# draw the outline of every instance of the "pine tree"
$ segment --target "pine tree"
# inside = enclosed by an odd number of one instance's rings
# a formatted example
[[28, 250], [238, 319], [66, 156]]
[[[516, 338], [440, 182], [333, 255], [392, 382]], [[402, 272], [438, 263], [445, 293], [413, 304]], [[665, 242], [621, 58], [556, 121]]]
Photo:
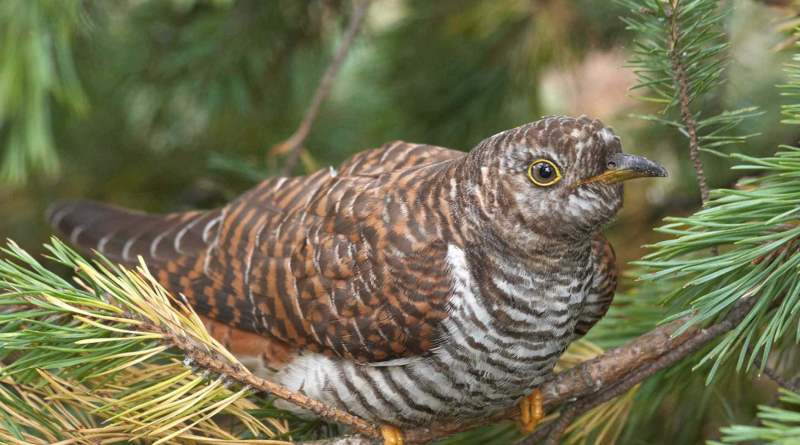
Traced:
[[[633, 38], [629, 63], [638, 77], [632, 93], [645, 102], [644, 129], [676, 142], [678, 157], [693, 170], [703, 208], [687, 216], [667, 218], [651, 251], [629, 271], [608, 317], [564, 355], [557, 368], [565, 380], [606, 360], [632, 364], [629, 369], [603, 375], [601, 388], [549, 400], [548, 417], [530, 437], [520, 438], [512, 422], [410, 431], [410, 437], [445, 437], [439, 443], [529, 443], [562, 439], [567, 443], [696, 443], [710, 436], [723, 442], [793, 443], [800, 440], [797, 343], [800, 339], [799, 209], [800, 148], [782, 144], [776, 155], [754, 156], [750, 147], [792, 130], [775, 130], [777, 110], [737, 104], [729, 112], [722, 93], [730, 65], [729, 4], [718, 0], [618, 0], [621, 10], [504, 0], [489, 8], [485, 2], [410, 1], [400, 2], [405, 11], [380, 33], [375, 19], [366, 21], [314, 123], [297, 148], [306, 150], [302, 168], [338, 161], [347, 154], [398, 137], [464, 148], [483, 136], [513, 126], [543, 108], [537, 79], [553, 60], [582, 56], [581, 42], [547, 20], [556, 16], [599, 37], [616, 38], [622, 30], [607, 19], [619, 13]], [[216, 186], [188, 186], [189, 203], [207, 206], [226, 199], [228, 191], [280, 172], [287, 158], [268, 154], [297, 128], [357, 9], [348, 2], [162, 1], [132, 2], [116, 9], [102, 2], [60, 2], [8, 0], [0, 5], [0, 66], [0, 138], [5, 138], [5, 184], [39, 183], [38, 173], [57, 174], [56, 151], [86, 160], [85, 164], [63, 161], [69, 177], [84, 172], [97, 185], [116, 176], [102, 164], [127, 159], [143, 173], [124, 180], [126, 188], [185, 185], [194, 173], [210, 170]], [[273, 406], [277, 396], [319, 413], [322, 407], [253, 376], [208, 335], [192, 310], [157, 286], [144, 265], [130, 272], [101, 259], [87, 261], [57, 240], [50, 241], [44, 264], [10, 241], [0, 264], [0, 442], [19, 444], [110, 439], [147, 443], [270, 443], [331, 438], [345, 433], [334, 420], [370, 436], [374, 427], [342, 412], [311, 423]], [[733, 172], [750, 174], [731, 189], [710, 190], [707, 185], [725, 162], [735, 162]], [[790, 63], [782, 93], [790, 102], [800, 94], [800, 65]], [[103, 155], [83, 153], [81, 143], [117, 139], [127, 133]], [[756, 386], [761, 373], [782, 388], [771, 402]], [[784, 127], [798, 124], [798, 104], [783, 105]], [[344, 131], [367, 115], [376, 116], [358, 132]], [[454, 60], [443, 69], [427, 69], [446, 53]], [[155, 193], [143, 207], [169, 208]], [[186, 161], [186, 171], [165, 173], [178, 160]], [[97, 121], [89, 125], [78, 117], [90, 111]], [[728, 154], [731, 143], [752, 154]], [[171, 162], [153, 170], [151, 158]]]

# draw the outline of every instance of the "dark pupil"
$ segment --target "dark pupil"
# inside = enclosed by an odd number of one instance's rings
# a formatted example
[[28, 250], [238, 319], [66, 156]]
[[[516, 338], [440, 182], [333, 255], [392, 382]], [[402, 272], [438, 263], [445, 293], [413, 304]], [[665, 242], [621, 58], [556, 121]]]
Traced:
[[551, 177], [553, 173], [553, 169], [551, 168], [553, 167], [548, 164], [544, 163], [542, 163], [539, 168], [539, 174], [542, 178], [547, 179]]

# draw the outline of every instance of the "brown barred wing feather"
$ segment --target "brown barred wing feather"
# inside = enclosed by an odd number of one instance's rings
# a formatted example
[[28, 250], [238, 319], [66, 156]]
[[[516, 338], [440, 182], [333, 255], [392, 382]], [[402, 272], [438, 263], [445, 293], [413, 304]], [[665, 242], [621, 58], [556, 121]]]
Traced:
[[[285, 214], [265, 219], [257, 210], [265, 196], [256, 190], [233, 203], [224, 210], [232, 221], [221, 226], [217, 245], [203, 273], [218, 284], [216, 299], [225, 298], [215, 306], [233, 308], [230, 314], [212, 313], [216, 319], [224, 318], [238, 327], [255, 330], [314, 351], [371, 362], [418, 355], [434, 348], [437, 323], [445, 316], [444, 306], [449, 295], [449, 287], [443, 274], [446, 246], [432, 234], [414, 237], [408, 233], [419, 233], [418, 221], [403, 214], [392, 191], [402, 187], [388, 174], [379, 178], [359, 177], [339, 177], [326, 170], [308, 177], [310, 192], [302, 205], [287, 205], [280, 196], [272, 203], [288, 210]], [[416, 282], [425, 287], [409, 285]]]
[[[375, 150], [360, 153], [345, 161], [338, 170], [325, 169], [304, 177], [268, 179], [222, 209], [160, 216], [143, 214], [86, 201], [68, 203], [54, 209], [52, 217], [55, 226], [81, 247], [97, 249], [97, 244], [105, 241], [103, 253], [117, 261], [133, 263], [137, 255], [143, 255], [160, 282], [170, 291], [184, 294], [200, 315], [235, 328], [270, 336], [291, 346], [370, 363], [420, 355], [435, 347], [438, 323], [446, 316], [445, 307], [450, 287], [444, 266], [447, 247], [431, 228], [431, 219], [422, 220], [409, 216], [413, 206], [435, 208], [431, 196], [418, 196], [413, 184], [428, 172], [415, 172], [419, 168], [463, 157], [463, 153], [438, 147], [394, 142]], [[174, 247], [169, 252], [161, 245]]]
[[365, 151], [352, 156], [342, 163], [338, 171], [341, 176], [375, 176], [406, 168], [429, 163], [446, 161], [461, 158], [467, 153], [441, 147], [424, 144], [416, 144], [399, 141], [392, 141], [379, 148]]

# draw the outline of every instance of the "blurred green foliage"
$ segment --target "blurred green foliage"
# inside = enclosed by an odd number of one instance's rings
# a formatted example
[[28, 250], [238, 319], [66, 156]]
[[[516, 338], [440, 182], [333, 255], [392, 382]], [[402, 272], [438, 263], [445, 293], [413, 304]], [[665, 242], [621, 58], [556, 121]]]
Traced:
[[[7, 0], [0, 7], [0, 67], [0, 145], [5, 165], [0, 201], [0, 234], [36, 251], [50, 233], [41, 215], [50, 203], [66, 197], [92, 198], [153, 212], [219, 205], [266, 176], [280, 172], [281, 160], [268, 157], [268, 149], [293, 133], [336, 47], [355, 4], [342, 0], [272, 1], [240, 0], [43, 1]], [[640, 223], [642, 237], [667, 208], [687, 211], [697, 204], [695, 182], [680, 135], [626, 118], [628, 113], [657, 111], [625, 100], [625, 89], [632, 84], [630, 71], [621, 68], [630, 35], [618, 17], [625, 10], [609, 2], [502, 0], [492, 2], [468, 1], [383, 0], [374, 6], [305, 145], [319, 165], [336, 165], [349, 155], [397, 138], [467, 150], [489, 135], [555, 113], [598, 116], [618, 129], [628, 152], [655, 152], [672, 173], [670, 182], [632, 185], [627, 210], [620, 218], [629, 227]], [[730, 42], [733, 56], [747, 50], [719, 92], [702, 99], [718, 111], [770, 103], [778, 97], [773, 87], [784, 57], [766, 51], [785, 37], [768, 27], [769, 9], [744, 1], [728, 20], [750, 17], [762, 25]], [[791, 141], [792, 135], [765, 118], [743, 124], [738, 134], [752, 134], [755, 126], [765, 135], [742, 150], [754, 154], [768, 153], [777, 143]], [[733, 179], [726, 161], [715, 161], [709, 168], [711, 186], [728, 185]], [[34, 76], [39, 65], [48, 67], [46, 81]], [[621, 249], [623, 258], [634, 259], [638, 254]]]
[[[0, 11], [0, 236], [13, 239], [30, 252], [39, 252], [51, 233], [43, 217], [46, 207], [61, 198], [89, 198], [148, 211], [163, 212], [220, 205], [281, 168], [282, 159], [268, 156], [269, 148], [293, 134], [337, 46], [356, 3], [349, 0], [1, 0]], [[627, 88], [636, 82], [631, 70], [622, 68], [633, 36], [618, 17], [628, 12], [612, 2], [537, 0], [376, 0], [305, 145], [319, 165], [336, 165], [349, 155], [397, 138], [468, 150], [485, 137], [553, 113], [599, 117], [617, 129], [626, 151], [651, 156], [670, 170], [669, 181], [642, 181], [629, 184], [625, 211], [607, 231], [623, 265], [642, 255], [641, 245], [665, 238], [651, 230], [664, 215], [685, 216], [699, 206], [699, 195], [684, 136], [673, 129], [631, 119], [628, 114], [658, 114], [660, 107], [626, 100]], [[762, 134], [731, 150], [755, 156], [771, 155], [778, 145], [797, 141], [800, 130], [779, 124], [781, 68], [790, 58], [786, 52], [770, 51], [788, 38], [770, 20], [786, 13], [751, 0], [721, 1], [734, 11], [725, 18], [724, 35], [733, 64], [721, 74], [722, 85], [695, 98], [700, 120], [728, 110], [758, 106], [766, 114], [744, 121], [731, 135]], [[734, 407], [741, 401], [766, 401], [758, 389], [743, 394], [737, 376], [712, 387], [702, 387], [703, 378], [690, 380], [692, 356], [676, 371], [677, 395], [631, 415], [630, 427], [619, 437], [626, 443], [692, 443], [720, 436], [715, 427], [750, 421], [755, 412]], [[668, 310], [655, 307], [659, 291], [652, 287], [621, 297], [618, 311], [593, 336], [606, 347], [650, 329]], [[743, 172], [729, 169], [734, 161], [702, 154], [711, 187], [730, 186]], [[507, 424], [447, 442], [493, 439], [508, 442], [517, 433]], [[650, 380], [636, 395], [641, 407], [650, 395], [663, 396], [666, 377]], [[697, 397], [699, 402], [666, 422], [658, 421], [684, 397]]]
[[3, 31], [0, 43], [0, 128], [6, 140], [0, 172], [0, 180], [11, 185], [26, 182], [29, 172], [51, 178], [58, 172], [59, 161], [54, 145], [51, 117], [51, 102], [53, 101], [75, 113], [84, 114], [88, 111], [89, 105], [77, 74], [72, 52], [72, 45], [77, 36], [85, 31], [88, 25], [83, 5], [78, 2], [12, 0], [0, 3], [0, 27]]

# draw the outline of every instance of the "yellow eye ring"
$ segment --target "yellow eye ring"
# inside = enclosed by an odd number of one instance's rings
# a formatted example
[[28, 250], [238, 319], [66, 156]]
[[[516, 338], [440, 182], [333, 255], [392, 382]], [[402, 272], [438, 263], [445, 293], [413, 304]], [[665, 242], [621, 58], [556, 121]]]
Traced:
[[546, 159], [537, 159], [531, 163], [527, 171], [529, 179], [536, 185], [545, 187], [553, 185], [563, 178], [559, 169], [553, 162]]

